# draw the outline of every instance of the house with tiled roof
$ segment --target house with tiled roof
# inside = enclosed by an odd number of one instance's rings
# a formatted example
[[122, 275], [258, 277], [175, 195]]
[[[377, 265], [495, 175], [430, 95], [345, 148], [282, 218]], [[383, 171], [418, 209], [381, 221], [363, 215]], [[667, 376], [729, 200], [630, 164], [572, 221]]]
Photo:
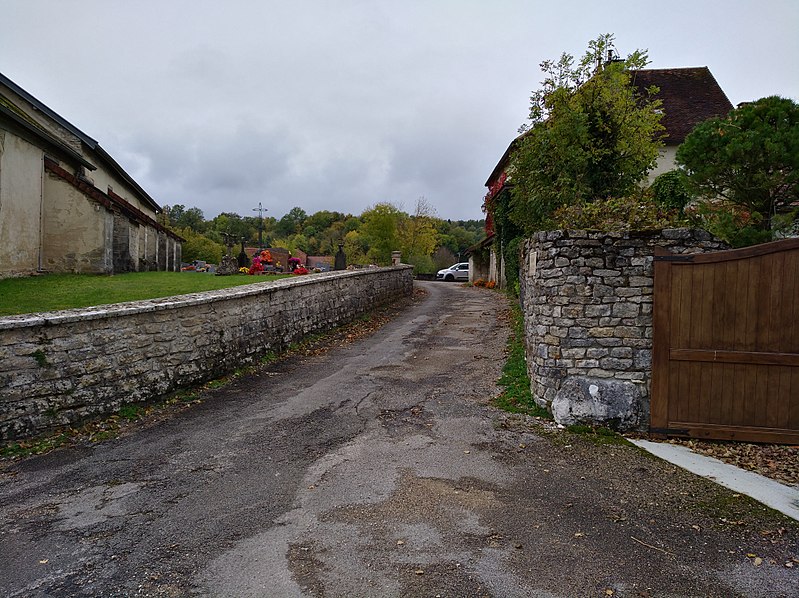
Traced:
[[[665, 129], [662, 137], [663, 145], [656, 166], [648, 174], [646, 183], [651, 183], [658, 175], [674, 168], [677, 148], [696, 125], [710, 118], [726, 115], [734, 108], [710, 71], [708, 67], [689, 67], [668, 69], [643, 69], [631, 71], [631, 83], [643, 91], [653, 86], [660, 90], [653, 98], [661, 100], [663, 113], [661, 123]], [[492, 202], [503, 201], [503, 194], [509, 194], [512, 182], [508, 175], [508, 167], [515, 148], [524, 133], [511, 142], [492, 171], [485, 184], [488, 190], [485, 201], [487, 239], [470, 250], [470, 273], [480, 273], [472, 278], [487, 276], [487, 280], [492, 280], [504, 287], [504, 264], [500, 252], [494, 250], [495, 241], [490, 207]]]
[[48, 272], [98, 273], [108, 274], [142, 270], [180, 270], [182, 238], [156, 221], [161, 208], [149, 194], [93, 139], [8, 78], [0, 74], [0, 277]]
[[643, 91], [653, 86], [659, 87], [659, 91], [653, 98], [661, 100], [663, 113], [661, 123], [665, 129], [662, 140], [664, 145], [656, 167], [648, 173], [649, 183], [660, 174], [674, 168], [677, 148], [698, 124], [712, 118], [726, 115], [734, 108], [710, 71], [708, 67], [690, 67], [686, 68], [630, 70], [632, 84]]

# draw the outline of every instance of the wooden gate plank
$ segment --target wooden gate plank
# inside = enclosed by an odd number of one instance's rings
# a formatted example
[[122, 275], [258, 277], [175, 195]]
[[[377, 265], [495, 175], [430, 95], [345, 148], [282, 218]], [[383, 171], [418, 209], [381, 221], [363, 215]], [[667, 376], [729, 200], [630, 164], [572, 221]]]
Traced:
[[761, 365], [772, 365], [799, 366], [799, 354], [793, 353], [783, 353], [735, 351], [692, 349], [670, 349], [668, 358], [673, 361], [708, 362], [731, 363]]
[[[656, 429], [666, 429], [668, 420], [668, 402], [670, 381], [669, 366], [671, 296], [671, 262], [655, 260], [653, 266], [654, 277], [653, 288], [653, 329], [652, 380], [650, 398], [650, 427]], [[667, 250], [657, 247], [653, 250], [655, 257], [671, 255]]]
[[687, 259], [668, 259], [669, 252], [659, 249], [655, 251], [654, 280], [651, 429], [706, 438], [722, 438], [763, 442], [799, 442], [799, 238], [745, 249], [697, 255]]

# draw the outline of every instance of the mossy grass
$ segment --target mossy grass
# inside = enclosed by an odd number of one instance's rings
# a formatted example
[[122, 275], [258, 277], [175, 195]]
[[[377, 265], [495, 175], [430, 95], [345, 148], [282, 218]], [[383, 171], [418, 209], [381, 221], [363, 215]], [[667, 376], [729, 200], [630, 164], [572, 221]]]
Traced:
[[243, 285], [270, 281], [291, 275], [250, 276], [246, 275], [218, 276], [209, 273], [187, 272], [134, 272], [109, 276], [77, 274], [52, 274], [20, 278], [8, 278], [0, 280], [0, 316], [5, 316], [77, 308], [164, 297], [233, 287]]
[[39, 367], [45, 367], [49, 365], [45, 353], [40, 348], [31, 354], [31, 356], [37, 363]]
[[129, 420], [136, 420], [144, 413], [145, 409], [141, 404], [126, 404], [121, 407], [118, 413], [120, 417]]
[[578, 425], [571, 425], [566, 427], [566, 431], [572, 434], [581, 436], [596, 444], [633, 445], [620, 434], [609, 428], [602, 426]]
[[536, 404], [531, 393], [531, 385], [526, 362], [524, 339], [524, 324], [520, 306], [515, 298], [509, 296], [511, 329], [507, 346], [507, 360], [503, 368], [503, 373], [497, 383], [505, 389], [493, 402], [499, 408], [512, 413], [518, 413], [551, 419], [549, 412]]
[[66, 433], [59, 433], [44, 437], [23, 441], [11, 442], [0, 447], [0, 457], [5, 458], [10, 458], [27, 455], [44, 453], [67, 443], [70, 436]]

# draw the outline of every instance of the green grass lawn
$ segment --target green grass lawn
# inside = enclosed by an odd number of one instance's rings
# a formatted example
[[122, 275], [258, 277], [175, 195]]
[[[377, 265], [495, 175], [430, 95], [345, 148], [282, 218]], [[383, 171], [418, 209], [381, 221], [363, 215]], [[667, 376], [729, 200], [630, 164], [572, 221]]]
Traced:
[[192, 272], [137, 272], [110, 276], [92, 275], [46, 275], [23, 278], [0, 279], [0, 316], [39, 312], [99, 305], [163, 297], [218, 289], [273, 280], [291, 275], [249, 276], [245, 275], [217, 276], [212, 274]]

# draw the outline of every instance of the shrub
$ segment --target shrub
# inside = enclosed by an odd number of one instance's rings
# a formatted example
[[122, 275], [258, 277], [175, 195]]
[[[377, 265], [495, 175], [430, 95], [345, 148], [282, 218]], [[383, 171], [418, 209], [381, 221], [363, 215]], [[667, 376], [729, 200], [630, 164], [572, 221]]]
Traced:
[[672, 170], [661, 174], [655, 178], [650, 188], [655, 203], [666, 209], [674, 209], [683, 210], [688, 203], [693, 198], [686, 185], [685, 176], [680, 170]]
[[664, 207], [656, 202], [651, 193], [643, 193], [638, 197], [614, 198], [564, 206], [555, 211], [553, 221], [555, 228], [605, 231], [609, 232], [655, 230], [678, 227], [684, 225], [686, 221], [679, 209]]
[[772, 240], [772, 231], [763, 229], [761, 224], [762, 218], [758, 213], [753, 214], [738, 206], [719, 200], [697, 202], [686, 207], [685, 211], [692, 224], [706, 230], [735, 248], [749, 246], [770, 241]]

